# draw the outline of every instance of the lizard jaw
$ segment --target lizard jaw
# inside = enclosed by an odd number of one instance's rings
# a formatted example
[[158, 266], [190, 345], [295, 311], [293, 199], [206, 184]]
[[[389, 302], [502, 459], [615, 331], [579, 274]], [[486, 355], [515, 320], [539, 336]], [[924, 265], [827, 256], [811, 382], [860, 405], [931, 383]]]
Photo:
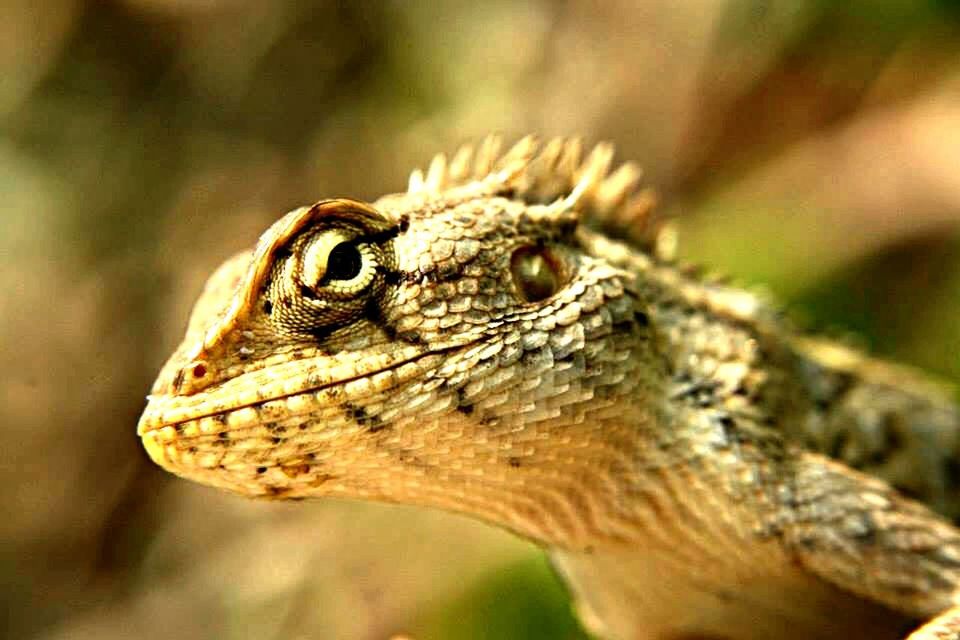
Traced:
[[[259, 466], [248, 461], [250, 452], [258, 450], [258, 442], [276, 440], [263, 424], [282, 419], [299, 419], [323, 424], [325, 410], [341, 408], [416, 379], [440, 365], [447, 352], [425, 352], [422, 347], [412, 346], [363, 358], [344, 359], [321, 356], [284, 363], [244, 373], [199, 392], [188, 394], [171, 393], [152, 395], [138, 425], [138, 434], [150, 458], [168, 471], [207, 484], [243, 493], [270, 494], [259, 481], [223, 471], [229, 467], [237, 469]], [[270, 460], [286, 473], [294, 473], [300, 462], [279, 460]]]

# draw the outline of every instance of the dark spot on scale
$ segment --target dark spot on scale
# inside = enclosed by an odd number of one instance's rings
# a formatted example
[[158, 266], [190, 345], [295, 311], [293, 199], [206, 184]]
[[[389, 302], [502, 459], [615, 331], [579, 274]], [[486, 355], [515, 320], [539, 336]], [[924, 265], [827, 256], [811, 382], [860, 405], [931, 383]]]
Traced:
[[407, 343], [415, 345], [420, 345], [424, 344], [423, 338], [417, 333], [413, 331], [405, 331], [403, 332], [399, 332], [395, 334], [395, 338]]
[[572, 363], [575, 359], [576, 354], [572, 352], [558, 359], [557, 362], [564, 363]]
[[213, 414], [212, 419], [220, 424], [227, 424], [227, 415], [223, 413]]
[[372, 322], [379, 324], [383, 322], [382, 312], [374, 297], [371, 297], [363, 309], [363, 316]]
[[724, 431], [725, 434], [729, 439], [736, 428], [736, 423], [732, 416], [728, 414], [722, 414], [717, 417], [717, 421]]
[[364, 318], [382, 330], [387, 336], [390, 341], [395, 341], [397, 336], [397, 332], [394, 326], [384, 317], [381, 309], [375, 298], [371, 298], [364, 307], [363, 312]]
[[300, 431], [304, 431], [308, 428], [308, 424], [304, 422], [305, 423], [301, 423], [297, 426]]
[[811, 536], [805, 536], [795, 540], [795, 543], [803, 549], [809, 551], [813, 551], [817, 550], [818, 546], [818, 541]]
[[195, 454], [198, 452], [198, 448], [195, 446], [191, 446], [188, 450], [190, 454]]
[[311, 465], [306, 462], [300, 462], [302, 463], [280, 465], [280, 470], [289, 478], [294, 479], [311, 472]]
[[395, 327], [387, 323], [375, 323], [386, 335], [389, 341], [395, 342], [397, 338], [397, 333]]
[[522, 465], [519, 459], [515, 457], [509, 457], [508, 459], [508, 463], [510, 467], [514, 468], [518, 468]]
[[258, 474], [262, 474], [266, 472], [268, 468], [264, 466], [260, 466], [256, 468], [256, 473]]
[[316, 341], [321, 342], [325, 341], [328, 339], [335, 329], [335, 327], [321, 327], [315, 328], [309, 331], [309, 333]]
[[385, 283], [392, 286], [400, 284], [403, 279], [403, 274], [398, 271], [391, 270], [379, 264], [376, 269], [377, 272], [382, 275]]
[[263, 304], [263, 310], [265, 314], [270, 315], [272, 314], [273, 309], [273, 305], [271, 301], [269, 300], [265, 300]]
[[227, 432], [226, 431], [222, 431], [218, 433], [218, 438], [221, 440], [227, 440], [229, 437]]
[[461, 272], [461, 266], [453, 261], [450, 261], [439, 264], [437, 268], [435, 278], [436, 282], [440, 283], [453, 281], [459, 279]]
[[409, 228], [409, 216], [405, 215], [402, 215], [399, 220], [398, 227], [400, 233], [405, 233]]
[[292, 306], [292, 299], [287, 295], [282, 295], [279, 301], [280, 305], [288, 308]]
[[313, 300], [317, 299], [317, 293], [309, 287], [303, 284], [299, 284], [299, 291], [300, 295], [304, 298]]
[[271, 440], [272, 444], [277, 445], [279, 444], [284, 440], [280, 437], [276, 437], [276, 436], [271, 438]]
[[386, 425], [378, 418], [372, 418], [370, 423], [367, 427], [370, 433], [376, 433], [386, 428]]
[[634, 320], [637, 325], [644, 328], [649, 327], [650, 321], [648, 314], [639, 310], [635, 310], [633, 316], [634, 314]]
[[356, 422], [360, 426], [366, 428], [370, 433], [375, 433], [385, 429], [387, 425], [378, 417], [368, 414], [364, 408], [348, 403], [344, 405], [344, 410], [349, 418]]
[[400, 278], [404, 283], [413, 284], [417, 283], [424, 278], [419, 270], [409, 271], [410, 272], [399, 271]]
[[474, 409], [474, 404], [466, 400], [463, 387], [459, 387], [456, 391], [458, 403], [456, 410], [465, 415], [469, 415], [473, 413]]
[[525, 351], [522, 355], [520, 360], [522, 365], [526, 367], [532, 366], [536, 364], [537, 360], [541, 355], [543, 351], [542, 348], [528, 351]]
[[184, 375], [184, 370], [180, 368], [177, 372], [172, 383], [174, 389], [178, 389], [182, 386]]

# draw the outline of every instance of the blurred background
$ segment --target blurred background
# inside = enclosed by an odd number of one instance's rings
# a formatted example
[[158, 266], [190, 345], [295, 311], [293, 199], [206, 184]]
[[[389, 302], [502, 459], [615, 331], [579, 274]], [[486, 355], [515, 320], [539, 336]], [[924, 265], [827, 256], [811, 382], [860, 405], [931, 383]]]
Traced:
[[614, 140], [621, 159], [637, 159], [659, 194], [663, 211], [678, 215], [682, 253], [773, 291], [805, 325], [825, 330], [957, 382], [960, 374], [960, 2], [943, 0], [740, 0], [357, 2], [226, 0], [7, 0], [0, 9], [0, 325], [0, 631], [5, 637], [53, 639], [332, 638], [385, 639], [402, 632], [419, 640], [490, 638], [581, 638], [563, 591], [536, 548], [501, 532], [446, 513], [333, 501], [287, 504], [252, 502], [180, 481], [148, 463], [133, 430], [159, 365], [179, 341], [190, 306], [213, 268], [293, 207], [336, 194], [368, 199], [404, 188], [407, 173], [437, 152], [497, 129], [507, 136], [581, 134], [589, 141]]

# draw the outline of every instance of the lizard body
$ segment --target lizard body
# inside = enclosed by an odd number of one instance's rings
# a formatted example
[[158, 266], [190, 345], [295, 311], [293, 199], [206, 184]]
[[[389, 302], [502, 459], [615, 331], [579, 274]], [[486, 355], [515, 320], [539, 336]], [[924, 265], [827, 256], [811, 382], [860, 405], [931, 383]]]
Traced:
[[960, 476], [956, 467], [960, 414], [946, 394], [918, 375], [832, 344], [797, 335], [777, 313], [749, 292], [698, 277], [670, 260], [668, 242], [636, 188], [639, 172], [629, 163], [608, 175], [612, 149], [601, 144], [584, 161], [576, 140], [555, 140], [541, 148], [527, 137], [502, 156], [494, 138], [413, 174], [408, 191], [367, 204], [339, 198], [289, 212], [264, 233], [255, 249], [228, 260], [211, 278], [191, 317], [186, 337], [159, 375], [138, 430], [154, 461], [178, 475], [245, 495], [286, 498], [332, 495], [425, 505], [466, 513], [534, 540], [550, 551], [591, 631], [608, 638], [903, 637], [913, 621], [945, 616], [911, 637], [924, 640], [955, 622], [960, 585], [960, 534], [949, 521], [960, 515]]

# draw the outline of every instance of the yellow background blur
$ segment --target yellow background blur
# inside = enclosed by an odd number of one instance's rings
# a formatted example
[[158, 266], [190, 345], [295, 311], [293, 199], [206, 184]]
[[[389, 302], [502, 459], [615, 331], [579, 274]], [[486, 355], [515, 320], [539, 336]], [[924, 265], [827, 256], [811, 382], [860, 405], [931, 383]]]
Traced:
[[154, 374], [181, 335], [189, 308], [209, 271], [294, 206], [337, 195], [368, 198], [403, 188], [410, 168], [494, 129], [512, 137], [528, 132], [615, 140], [621, 157], [640, 161], [665, 210], [679, 217], [682, 253], [770, 289], [807, 325], [849, 335], [874, 350], [960, 381], [960, 5], [946, 0], [684, 0], [524, 2], [268, 2], [260, 0], [10, 0], [0, 7], [0, 524], [0, 631], [5, 637], [62, 639], [337, 638], [384, 639], [402, 631], [419, 640], [477, 638], [580, 638], [564, 595], [536, 548], [482, 525], [437, 512], [334, 501], [285, 504], [248, 501], [178, 480], [148, 463], [134, 434], [135, 424]]

